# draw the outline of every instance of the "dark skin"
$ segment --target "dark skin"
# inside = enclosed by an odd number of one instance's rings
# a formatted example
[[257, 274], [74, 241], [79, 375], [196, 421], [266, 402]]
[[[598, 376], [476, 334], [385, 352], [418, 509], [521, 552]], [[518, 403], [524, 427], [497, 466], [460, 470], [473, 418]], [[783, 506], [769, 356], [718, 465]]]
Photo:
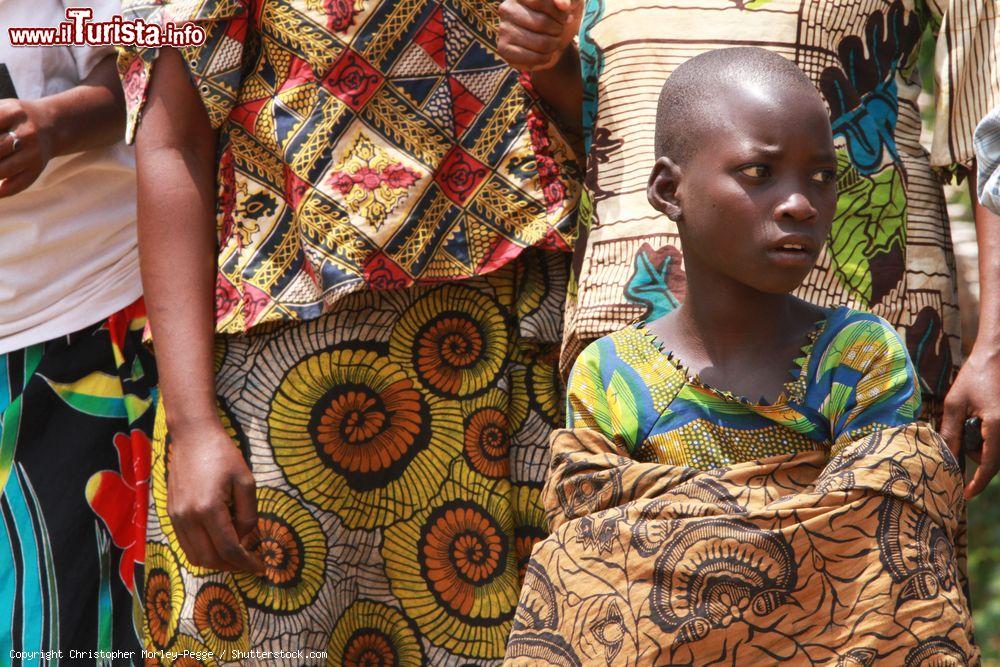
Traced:
[[[945, 400], [941, 433], [954, 453], [958, 453], [961, 440], [963, 423], [966, 418], [976, 416], [982, 418], [983, 449], [978, 452], [969, 452], [969, 456], [980, 465], [964, 490], [966, 498], [971, 498], [982, 492], [1000, 469], [1000, 408], [997, 404], [995, 391], [983, 389], [1000, 387], [1000, 232], [1000, 216], [977, 203], [974, 212], [979, 251], [980, 319], [976, 341]], [[969, 180], [970, 193], [973, 202], [977, 202], [975, 172], [973, 168]]]
[[[1000, 469], [1000, 408], [996, 399], [1000, 381], [1000, 217], [979, 204], [977, 197], [973, 196], [980, 265], [980, 321], [975, 344], [969, 357], [963, 364], [954, 384], [945, 398], [941, 434], [956, 456], [960, 449], [963, 423], [967, 417], [977, 416], [983, 419], [984, 446], [981, 453], [970, 453], [970, 457], [981, 464], [966, 487], [965, 496], [970, 499], [980, 493]], [[582, 100], [583, 86], [576, 49], [571, 39], [580, 29], [582, 1], [574, 0], [503, 0], [500, 6], [500, 21], [498, 37], [498, 52], [513, 67], [530, 74], [536, 93], [554, 107], [567, 131], [579, 133], [582, 126], [582, 107], [577, 101]], [[586, 240], [582, 233], [575, 250], [579, 255], [586, 247]], [[582, 265], [582, 256], [574, 258], [577, 266]], [[974, 164], [969, 172], [971, 177], [975, 172]]]
[[713, 97], [713, 108], [721, 111], [715, 120], [691, 131], [699, 133], [695, 153], [679, 164], [667, 156], [658, 159], [650, 177], [647, 193], [650, 203], [677, 223], [684, 252], [688, 295], [681, 307], [650, 324], [649, 330], [663, 340], [689, 369], [710, 385], [753, 399], [774, 400], [781, 392], [808, 333], [824, 315], [824, 310], [790, 295], [810, 271], [829, 232], [836, 203], [836, 160], [827, 112], [817, 93], [810, 87], [775, 83], [723, 86]]
[[583, 87], [579, 58], [573, 39], [580, 27], [584, 5], [583, 0], [503, 0], [498, 9], [500, 20], [498, 36], [498, 52], [509, 65], [523, 72], [529, 72], [536, 92], [556, 111], [565, 129], [577, 135], [582, 128], [582, 109]]
[[239, 450], [222, 425], [217, 409], [213, 368], [214, 332], [214, 286], [216, 269], [215, 188], [217, 138], [179, 53], [165, 47], [159, 56], [136, 141], [139, 243], [143, 287], [156, 349], [159, 379], [171, 441], [169, 453], [168, 512], [182, 549], [193, 564], [212, 569], [264, 573], [264, 563], [252, 548], [257, 520], [255, 481]]

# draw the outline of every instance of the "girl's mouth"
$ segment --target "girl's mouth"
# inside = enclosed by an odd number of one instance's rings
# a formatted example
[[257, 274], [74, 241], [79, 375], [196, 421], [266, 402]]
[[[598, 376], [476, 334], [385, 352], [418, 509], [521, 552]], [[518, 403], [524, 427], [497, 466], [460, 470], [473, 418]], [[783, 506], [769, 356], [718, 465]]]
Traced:
[[811, 268], [815, 263], [816, 258], [814, 252], [803, 244], [787, 243], [768, 250], [767, 254], [770, 261], [774, 264], [790, 268]]

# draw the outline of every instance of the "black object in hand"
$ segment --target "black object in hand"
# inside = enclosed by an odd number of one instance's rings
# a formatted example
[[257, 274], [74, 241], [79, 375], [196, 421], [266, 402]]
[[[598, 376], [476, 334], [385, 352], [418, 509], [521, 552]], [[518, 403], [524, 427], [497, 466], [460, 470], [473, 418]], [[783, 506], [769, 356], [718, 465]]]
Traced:
[[0, 63], [0, 99], [6, 99], [17, 98], [16, 90], [8, 69], [6, 65]]
[[981, 451], [984, 442], [981, 430], [982, 420], [980, 417], [973, 417], [966, 420], [963, 425], [963, 429], [962, 438], [963, 448], [966, 453], [977, 453]]

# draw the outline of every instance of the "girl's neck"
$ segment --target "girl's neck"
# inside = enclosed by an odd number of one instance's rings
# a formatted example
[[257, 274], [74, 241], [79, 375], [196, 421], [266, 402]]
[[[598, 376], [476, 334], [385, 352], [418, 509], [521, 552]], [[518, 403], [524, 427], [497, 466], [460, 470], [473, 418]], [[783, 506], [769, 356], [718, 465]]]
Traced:
[[775, 343], [788, 336], [795, 327], [797, 307], [801, 302], [789, 293], [772, 294], [761, 292], [723, 276], [713, 276], [716, 280], [703, 280], [696, 274], [689, 273], [685, 301], [675, 314], [678, 329], [684, 332], [687, 339], [701, 349], [709, 359], [723, 359], [733, 352]]

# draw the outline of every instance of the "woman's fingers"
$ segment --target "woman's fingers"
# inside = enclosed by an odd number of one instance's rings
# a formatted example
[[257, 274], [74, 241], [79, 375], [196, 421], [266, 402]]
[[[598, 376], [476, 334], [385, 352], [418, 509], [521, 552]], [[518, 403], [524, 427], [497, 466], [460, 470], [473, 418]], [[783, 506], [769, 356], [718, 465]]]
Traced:
[[568, 20], [573, 3], [564, 1], [561, 4], [555, 0], [515, 0], [516, 3], [536, 12], [544, 13], [552, 19], [562, 24]]
[[[573, 14], [558, 8], [553, 0], [504, 0], [499, 7], [500, 25], [498, 40], [498, 52], [513, 67], [526, 71], [549, 68], [557, 62], [561, 53], [572, 39], [578, 25]], [[572, 2], [569, 7], [576, 8]]]
[[212, 542], [215, 551], [228, 566], [228, 569], [263, 574], [265, 570], [263, 563], [257, 555], [250, 552], [241, 544], [228, 508], [222, 507], [213, 512], [205, 521], [203, 525]]
[[241, 540], [253, 531], [257, 526], [258, 519], [255, 482], [251, 474], [237, 478], [233, 483], [232, 495], [233, 501], [233, 519], [236, 532]]
[[233, 496], [232, 526], [235, 530], [233, 537], [238, 541], [243, 553], [241, 559], [245, 565], [250, 567], [250, 571], [262, 576], [266, 569], [263, 560], [248, 546], [251, 542], [247, 538], [253, 534], [257, 528], [258, 517], [256, 495], [256, 486], [253, 477], [248, 475], [236, 480], [233, 485]]
[[501, 6], [509, 8], [501, 11], [501, 23], [498, 39], [498, 52], [510, 65], [523, 70], [531, 70], [550, 66], [557, 60], [562, 49], [561, 27], [545, 15], [529, 11], [513, 0], [509, 0]]
[[506, 32], [507, 44], [542, 55], [547, 59], [557, 55], [561, 50], [559, 37], [533, 32], [520, 27], [511, 25]]
[[31, 185], [34, 181], [34, 175], [30, 172], [26, 171], [14, 176], [6, 179], [0, 182], [0, 198], [12, 196], [21, 192]]
[[14, 99], [8, 99], [4, 100], [0, 100], [0, 130], [7, 132], [22, 123], [26, 117], [21, 101]]
[[499, 6], [499, 17], [504, 23], [504, 27], [515, 26], [540, 34], [558, 37], [562, 36], [565, 29], [564, 21], [557, 20], [545, 12], [536, 10], [516, 0], [507, 0]]
[[13, 130], [0, 130], [0, 159], [6, 158], [11, 156], [16, 152], [16, 148], [20, 147], [22, 140]]
[[22, 147], [16, 152], [0, 159], [0, 180], [12, 178], [30, 169], [32, 165], [32, 155]]
[[528, 50], [516, 45], [508, 45], [502, 53], [503, 57], [511, 66], [524, 71], [530, 71], [536, 69], [543, 69], [553, 61], [558, 58], [558, 54], [542, 54]]
[[968, 409], [967, 399], [953, 388], [944, 401], [940, 434], [947, 444], [952, 453], [956, 456], [960, 455], [963, 425], [967, 415]]
[[179, 515], [172, 520], [180, 545], [191, 562], [195, 565], [215, 570], [234, 571], [247, 571], [262, 575], [266, 567], [257, 555], [250, 552], [242, 545], [227, 507], [221, 506], [212, 508], [203, 508], [191, 513]]
[[983, 447], [979, 465], [971, 481], [966, 487], [965, 494], [967, 499], [974, 497], [984, 490], [990, 481], [1000, 469], [1000, 419], [994, 416], [983, 417], [982, 427]]
[[571, 14], [582, 5], [582, 0], [553, 0], [553, 3], [556, 9], [566, 14]]
[[179, 544], [190, 562], [197, 566], [217, 570], [226, 570], [230, 569], [216, 551], [211, 540], [199, 523], [192, 516], [190, 520], [179, 517], [172, 520]]
[[22, 191], [32, 184], [39, 175], [44, 167], [44, 163], [41, 159], [38, 150], [38, 143], [34, 135], [29, 132], [23, 132], [18, 135], [18, 142], [17, 149], [13, 150], [14, 142], [8, 131], [3, 131], [0, 151], [0, 198], [12, 196]]

